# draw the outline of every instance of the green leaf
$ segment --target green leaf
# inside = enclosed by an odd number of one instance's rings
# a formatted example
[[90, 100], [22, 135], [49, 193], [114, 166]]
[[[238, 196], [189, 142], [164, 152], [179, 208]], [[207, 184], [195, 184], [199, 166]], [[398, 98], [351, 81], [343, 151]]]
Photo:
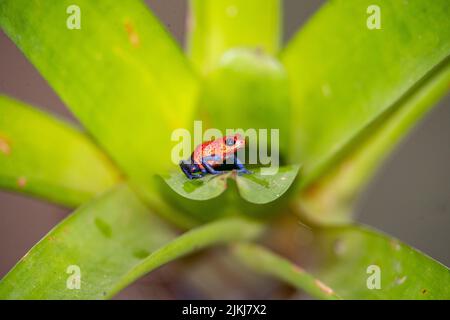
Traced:
[[319, 179], [306, 188], [298, 201], [301, 213], [310, 220], [319, 223], [342, 223], [350, 220], [353, 207], [368, 180], [375, 172], [381, 162], [385, 159], [387, 155], [412, 127], [418, 121], [429, 111], [435, 102], [447, 92], [450, 81], [450, 66], [449, 59], [446, 59], [444, 66], [436, 69], [430, 76], [422, 80], [424, 84], [401, 101], [401, 108], [397, 108], [374, 124], [370, 134], [364, 135], [347, 150], [342, 158]]
[[243, 198], [250, 202], [260, 204], [265, 204], [274, 201], [284, 194], [290, 187], [297, 175], [300, 167], [299, 165], [288, 166], [280, 167], [277, 173], [272, 175], [265, 175], [261, 173], [261, 168], [256, 169], [252, 174], [237, 176], [237, 183], [240, 194]]
[[208, 175], [200, 179], [190, 180], [181, 172], [174, 172], [163, 178], [173, 191], [186, 198], [193, 200], [208, 200], [219, 196], [228, 188], [227, 180], [232, 179], [236, 180], [238, 190], [241, 196], [249, 202], [257, 204], [264, 204], [274, 201], [283, 195], [289, 188], [298, 174], [299, 166], [290, 166], [280, 167], [276, 174], [266, 175], [261, 173], [261, 168], [252, 169], [252, 174], [237, 175], [235, 171], [226, 173], [219, 175]]
[[220, 175], [208, 175], [200, 179], [191, 180], [186, 177], [184, 173], [177, 171], [167, 175], [163, 179], [172, 190], [181, 195], [189, 199], [202, 201], [214, 198], [222, 194], [227, 187], [227, 179], [230, 177], [231, 173], [227, 173]]
[[326, 300], [335, 300], [341, 298], [335, 294], [333, 290], [298, 266], [283, 258], [258, 245], [241, 243], [233, 246], [233, 254], [236, 257], [246, 265], [253, 270], [260, 273], [269, 275], [279, 279], [287, 283], [300, 290], [304, 291], [313, 297]]
[[[207, 128], [219, 129], [223, 135], [231, 134], [233, 130], [241, 129], [241, 133], [250, 138], [248, 147], [256, 153], [257, 147], [265, 146], [269, 154], [274, 155], [275, 151], [286, 157], [291, 134], [289, 119], [291, 114], [287, 74], [283, 67], [276, 59], [260, 51], [239, 48], [230, 50], [225, 53], [216, 69], [205, 77], [203, 91], [200, 97], [198, 113], [199, 117]], [[259, 146], [251, 144], [257, 139]], [[272, 140], [272, 135], [276, 133], [277, 135]], [[232, 131], [227, 133], [227, 129]]]
[[[0, 298], [5, 299], [102, 299], [110, 295], [112, 291], [128, 272], [163, 244], [173, 237], [173, 233], [155, 217], [149, 213], [147, 209], [127, 186], [122, 185], [77, 210], [57, 226], [25, 255], [21, 260], [0, 282]], [[71, 275], [70, 266], [79, 266], [81, 274], [81, 289], [67, 289], [67, 282]]]
[[[240, 196], [236, 180], [233, 173], [230, 176], [226, 181], [226, 189], [218, 196], [204, 200], [194, 200], [178, 193], [174, 189], [182, 190], [183, 185], [170, 185], [163, 179], [167, 179], [169, 176], [157, 179], [158, 190], [160, 195], [164, 202], [171, 205], [171, 211], [168, 213], [174, 212], [179, 214], [192, 221], [192, 223], [185, 225], [188, 227], [225, 218], [234, 217], [247, 217], [262, 221], [270, 219], [279, 214], [280, 210], [287, 207], [291, 188], [276, 200], [264, 205], [249, 202]], [[184, 175], [177, 178], [184, 181], [188, 180]], [[205, 192], [207, 196], [207, 186], [199, 192]], [[201, 195], [199, 193], [195, 196]]]
[[[367, 228], [354, 226], [320, 228], [314, 231], [314, 241], [309, 250], [318, 254], [314, 269], [317, 276], [330, 286], [344, 299], [450, 299], [450, 270], [427, 256], [394, 239]], [[381, 289], [369, 289], [367, 284], [376, 286], [374, 269], [379, 266], [381, 285]]]
[[65, 122], [56, 119], [36, 109], [4, 96], [0, 96], [0, 187], [41, 197], [51, 201], [72, 207], [80, 205], [95, 195], [107, 190], [119, 181], [119, 174], [115, 168], [100, 150], [81, 132]]
[[221, 220], [190, 230], [153, 253], [143, 260], [127, 273], [121, 282], [120, 281], [112, 291], [117, 292], [141, 276], [167, 263], [183, 256], [189, 253], [195, 252], [210, 246], [242, 240], [250, 240], [261, 234], [263, 229], [263, 225], [243, 219], [235, 218]]
[[[259, 235], [263, 228], [259, 223], [237, 218], [217, 221], [189, 231], [170, 242], [174, 235], [161, 221], [151, 214], [127, 185], [122, 185], [80, 208], [57, 226], [28, 253], [21, 260], [0, 282], [0, 299], [103, 299], [111, 297], [136, 279], [162, 265], [185, 255], [213, 245], [234, 241], [249, 240]], [[70, 266], [80, 267], [81, 283], [80, 289], [69, 289], [66, 284], [73, 272]]]
[[0, 2], [0, 25], [6, 33], [19, 47], [83, 124], [145, 195], [152, 194], [151, 180], [154, 174], [171, 168], [171, 134], [174, 129], [187, 126], [191, 118], [197, 91], [197, 83], [182, 52], [154, 16], [142, 2], [137, 0], [125, 1], [118, 6], [107, 0], [92, 1], [82, 0], [75, 2], [81, 11], [81, 29], [72, 30], [66, 27], [66, 20], [71, 16], [65, 12], [74, 1], [64, 0], [56, 2], [51, 0], [6, 0]]
[[235, 47], [259, 48], [269, 54], [276, 54], [279, 48], [281, 36], [281, 5], [279, 0], [190, 0], [190, 13], [188, 19], [188, 50], [194, 63], [204, 74], [215, 68], [224, 52]]
[[371, 16], [367, 12], [367, 8], [375, 3], [370, 0], [338, 0], [328, 2], [295, 37], [282, 54], [281, 58], [288, 72], [291, 83], [290, 87], [293, 100], [293, 120], [292, 124], [295, 129], [291, 152], [291, 161], [304, 163], [305, 177], [300, 183], [305, 186], [311, 183], [339, 158], [344, 147], [350, 144], [364, 131], [371, 132], [371, 125], [392, 110], [402, 108], [402, 98], [426, 84], [420, 81], [437, 69], [445, 67], [443, 61], [450, 55], [450, 6], [448, 0], [424, 1], [419, 0], [401, 1], [380, 0], [375, 2], [381, 10], [381, 30], [370, 30], [366, 25], [366, 20]]

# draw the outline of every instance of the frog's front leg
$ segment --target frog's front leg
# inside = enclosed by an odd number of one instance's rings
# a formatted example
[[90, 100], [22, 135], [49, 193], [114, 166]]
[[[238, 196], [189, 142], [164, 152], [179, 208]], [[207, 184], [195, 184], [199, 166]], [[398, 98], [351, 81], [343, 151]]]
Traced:
[[182, 160], [179, 165], [186, 177], [191, 180], [201, 178], [207, 174], [206, 170], [201, 168], [197, 165], [196, 164], [192, 165], [192, 164], [186, 161]]
[[189, 172], [185, 172], [186, 175], [190, 180], [202, 178], [208, 173], [206, 169], [202, 168], [198, 168], [200, 169], [200, 172], [194, 173], [196, 174]]
[[210, 161], [219, 161], [221, 157], [217, 156], [207, 156], [202, 159], [202, 164], [205, 169], [211, 174], [215, 175], [219, 174], [223, 174], [225, 172], [216, 170], [207, 162]]
[[251, 174], [252, 172], [246, 169], [244, 165], [242, 163], [236, 155], [235, 160], [236, 161], [234, 161], [237, 168], [238, 168], [237, 172], [240, 173], [247, 174]]

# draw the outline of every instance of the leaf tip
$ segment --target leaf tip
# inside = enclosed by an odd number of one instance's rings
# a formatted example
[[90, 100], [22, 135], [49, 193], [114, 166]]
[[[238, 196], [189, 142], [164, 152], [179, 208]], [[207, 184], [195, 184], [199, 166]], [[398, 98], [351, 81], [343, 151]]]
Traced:
[[315, 281], [316, 286], [323, 292], [328, 295], [330, 295], [334, 294], [334, 291], [329, 287], [319, 280], [317, 278]]

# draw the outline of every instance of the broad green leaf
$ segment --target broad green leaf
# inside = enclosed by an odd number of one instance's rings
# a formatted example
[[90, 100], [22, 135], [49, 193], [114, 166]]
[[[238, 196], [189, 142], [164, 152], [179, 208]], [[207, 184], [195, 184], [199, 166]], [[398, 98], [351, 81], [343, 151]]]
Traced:
[[342, 223], [351, 219], [352, 207], [369, 178], [373, 175], [376, 169], [386, 156], [412, 127], [433, 105], [441, 96], [447, 92], [450, 81], [450, 64], [447, 58], [444, 66], [436, 69], [428, 78], [421, 80], [425, 83], [401, 101], [401, 108], [397, 108], [374, 124], [368, 134], [362, 136], [350, 149], [346, 151], [346, 155], [335, 164], [325, 175], [305, 189], [298, 202], [302, 212], [308, 219], [323, 223]]
[[114, 293], [120, 290], [143, 275], [167, 263], [190, 253], [215, 245], [243, 240], [250, 240], [261, 234], [264, 228], [261, 224], [243, 219], [234, 218], [217, 221], [191, 230], [180, 236], [151, 254], [143, 260], [127, 273], [121, 282], [120, 281], [112, 291]]
[[231, 173], [225, 173], [221, 175], [208, 175], [200, 179], [196, 179], [192, 180], [188, 179], [184, 173], [177, 171], [167, 175], [163, 179], [175, 192], [189, 199], [196, 200], [208, 200], [219, 196], [227, 187], [227, 179], [230, 177]]
[[[122, 185], [97, 199], [83, 206], [59, 224], [24, 256], [20, 261], [0, 282], [0, 299], [102, 299], [110, 295], [112, 291], [128, 272], [166, 242], [173, 237], [173, 233], [155, 217], [149, 213], [147, 209], [127, 186]], [[70, 281], [74, 279], [77, 266], [81, 274], [81, 289], [70, 289]]]
[[[236, 180], [234, 174], [230, 174], [226, 182], [226, 187], [218, 196], [204, 200], [194, 200], [189, 198], [190, 195], [185, 195], [179, 194], [176, 190], [182, 189], [183, 185], [170, 185], [162, 178], [158, 178], [158, 188], [159, 194], [164, 202], [171, 205], [171, 210], [169, 214], [174, 212], [185, 217], [191, 223], [186, 225], [186, 227], [192, 226], [225, 218], [236, 217], [249, 217], [253, 219], [266, 221], [279, 213], [282, 208], [287, 208], [290, 193], [290, 189], [282, 195], [276, 200], [264, 205], [249, 202], [240, 196]], [[208, 192], [206, 188], [201, 188], [195, 196], [200, 197], [201, 193], [205, 192], [206, 197]], [[179, 181], [187, 179], [184, 175], [179, 177]], [[176, 180], [172, 178], [169, 184]]]
[[289, 188], [298, 174], [299, 166], [287, 166], [278, 168], [277, 172], [269, 175], [261, 173], [261, 168], [254, 168], [250, 174], [238, 175], [235, 171], [229, 172], [219, 175], [208, 175], [200, 179], [190, 180], [181, 172], [174, 172], [163, 178], [173, 191], [186, 198], [193, 200], [198, 200], [202, 201], [212, 199], [221, 195], [228, 188], [228, 180], [232, 179], [236, 181], [238, 191], [242, 197], [249, 202], [257, 204], [265, 204], [276, 200], [282, 196]]
[[279, 0], [190, 0], [190, 11], [187, 22], [188, 28], [188, 50], [192, 60], [199, 70], [206, 73], [214, 69], [224, 52], [235, 47], [258, 48], [269, 54], [276, 54], [279, 48], [281, 36], [281, 5]]
[[326, 300], [333, 300], [340, 299], [332, 289], [322, 282], [298, 266], [292, 263], [286, 259], [277, 255], [262, 247], [252, 244], [239, 243], [233, 246], [232, 251], [235, 257], [236, 257], [246, 265], [253, 270], [260, 273], [269, 275], [279, 279], [284, 282], [288, 283], [294, 287], [307, 293], [313, 297]]
[[393, 110], [402, 108], [402, 99], [426, 84], [421, 81], [437, 69], [445, 67], [443, 61], [450, 55], [450, 3], [446, 0], [427, 1], [419, 0], [399, 1], [383, 0], [375, 1], [381, 12], [381, 29], [368, 29], [367, 19], [373, 19], [367, 8], [375, 3], [370, 0], [338, 0], [328, 2], [320, 10], [295, 37], [282, 54], [281, 58], [289, 75], [293, 106], [292, 124], [295, 129], [291, 152], [291, 161], [304, 163], [305, 179], [300, 182], [303, 186], [308, 185], [338, 158], [342, 156], [343, 148], [355, 141], [360, 133], [366, 131], [370, 135], [371, 125]]
[[[336, 293], [345, 299], [450, 299], [450, 270], [427, 256], [396, 240], [387, 236], [366, 228], [357, 226], [344, 226], [340, 227], [325, 227], [314, 231], [314, 241], [310, 249], [318, 255], [314, 269], [314, 274], [334, 289]], [[379, 273], [380, 279], [380, 288], [376, 289], [376, 277]]]
[[[192, 252], [214, 245], [235, 241], [249, 240], [260, 234], [263, 229], [261, 224], [248, 220], [236, 218], [217, 221], [189, 231], [174, 240], [174, 233], [156, 217], [149, 213], [147, 209], [127, 185], [122, 185], [80, 208], [58, 225], [28, 253], [19, 262], [0, 282], [0, 299], [104, 299], [109, 298], [138, 278], [162, 265]], [[77, 268], [81, 277], [80, 289], [69, 289], [73, 281]]]
[[69, 206], [77, 206], [85, 202], [95, 195], [105, 191], [118, 182], [119, 174], [107, 158], [84, 134], [67, 123], [54, 118], [29, 106], [4, 96], [0, 96], [0, 187], [41, 197], [54, 202]]
[[276, 174], [266, 175], [262, 174], [261, 168], [255, 169], [252, 174], [237, 176], [237, 185], [241, 196], [248, 201], [257, 204], [265, 204], [274, 201], [284, 194], [289, 188], [297, 176], [299, 169], [299, 165], [288, 166], [280, 167]]
[[72, 7], [68, 9], [74, 2], [67, 0], [56, 1], [50, 0], [5, 0], [0, 2], [0, 26], [35, 66], [81, 122], [131, 179], [145, 194], [150, 193], [154, 173], [165, 172], [171, 165], [171, 135], [173, 130], [180, 127], [186, 127], [191, 118], [197, 90], [197, 83], [182, 52], [142, 1], [130, 0], [117, 4], [109, 0], [81, 0], [75, 1], [81, 13], [81, 29], [69, 29], [66, 25], [75, 19]]
[[242, 129], [241, 133], [248, 137], [248, 148], [256, 153], [262, 151], [261, 147], [265, 147], [268, 154], [274, 155], [275, 151], [286, 157], [291, 133], [289, 119], [291, 115], [287, 74], [282, 65], [274, 58], [260, 51], [239, 48], [227, 51], [222, 57], [216, 69], [207, 76], [204, 81], [204, 87], [199, 102], [198, 117], [204, 121], [204, 129], [212, 128], [219, 129], [223, 135], [228, 134], [226, 130], [232, 130]]

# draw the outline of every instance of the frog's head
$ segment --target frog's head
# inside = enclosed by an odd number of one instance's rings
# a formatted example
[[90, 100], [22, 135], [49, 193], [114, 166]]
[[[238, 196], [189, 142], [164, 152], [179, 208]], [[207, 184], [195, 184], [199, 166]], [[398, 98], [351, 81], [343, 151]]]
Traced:
[[245, 147], [245, 139], [239, 134], [233, 134], [235, 135], [231, 135], [223, 137], [223, 144], [225, 148], [225, 153], [228, 155], [234, 154], [236, 152], [240, 149]]

